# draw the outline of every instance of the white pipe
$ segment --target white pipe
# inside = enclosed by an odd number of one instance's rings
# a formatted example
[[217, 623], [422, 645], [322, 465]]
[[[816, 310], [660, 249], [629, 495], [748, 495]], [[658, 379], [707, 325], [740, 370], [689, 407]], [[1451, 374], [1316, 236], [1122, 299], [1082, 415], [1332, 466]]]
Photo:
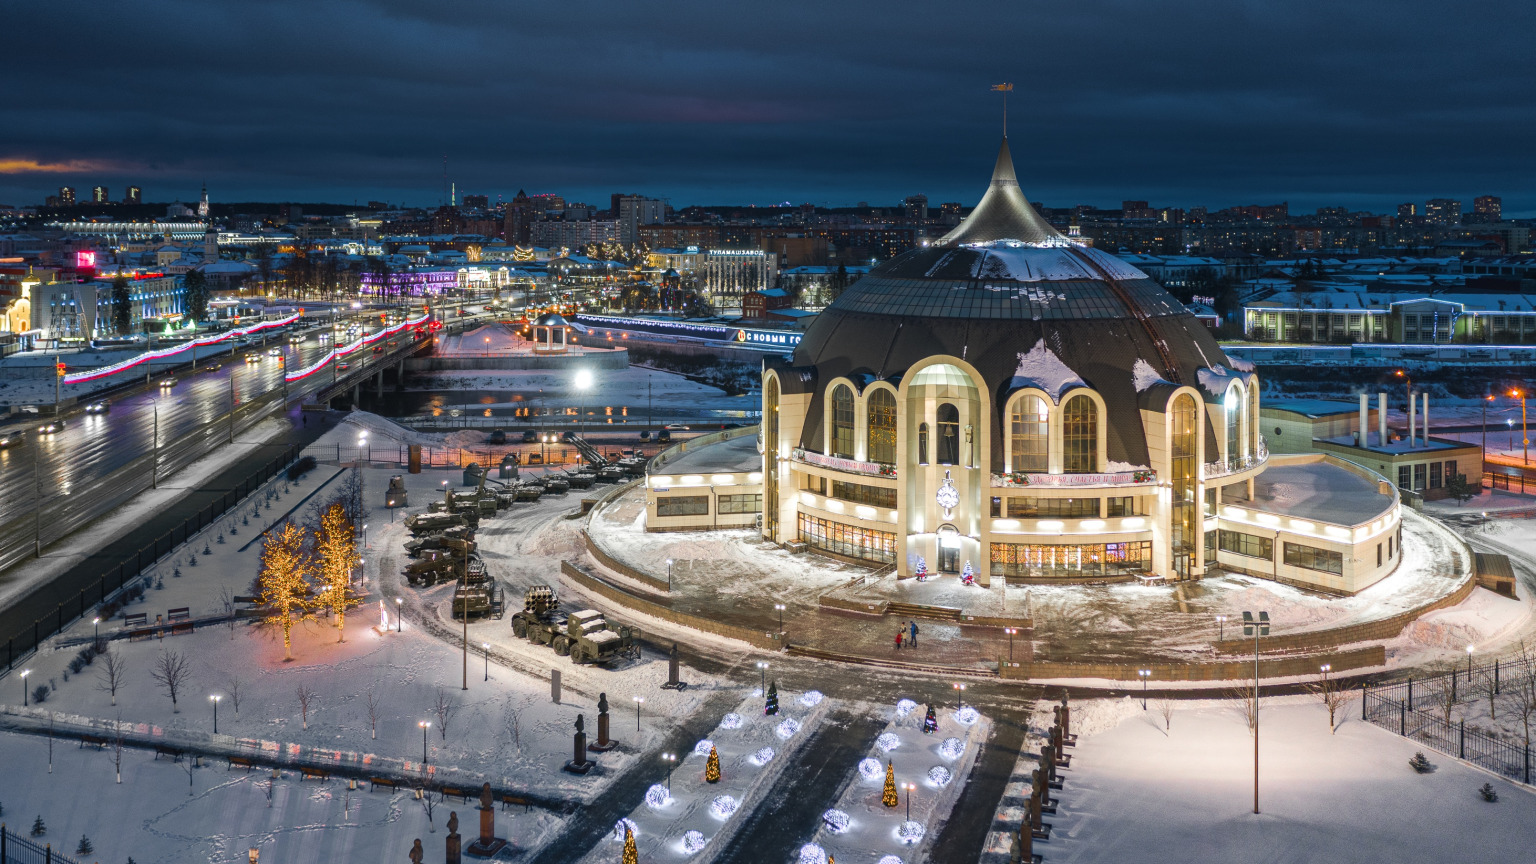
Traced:
[[1407, 442], [1410, 449], [1413, 447], [1416, 439], [1416, 412], [1418, 401], [1416, 397], [1410, 392], [1409, 396], [1408, 415], [1408, 429]]
[[1387, 395], [1385, 391], [1381, 391], [1378, 395], [1378, 442], [1380, 446], [1385, 447], [1388, 441], [1387, 434]]
[[1426, 448], [1429, 444], [1430, 415], [1429, 408], [1429, 396], [1426, 391], [1422, 396], [1423, 403], [1422, 426], [1422, 443]]
[[1362, 392], [1359, 396], [1359, 416], [1357, 440], [1357, 445], [1363, 448], [1367, 446], [1368, 434], [1369, 394]]

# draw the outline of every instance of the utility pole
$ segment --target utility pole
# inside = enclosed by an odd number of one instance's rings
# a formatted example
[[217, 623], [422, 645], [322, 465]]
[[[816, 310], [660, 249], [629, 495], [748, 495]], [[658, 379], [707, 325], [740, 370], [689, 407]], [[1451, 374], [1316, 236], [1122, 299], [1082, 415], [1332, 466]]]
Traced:
[[1254, 795], [1253, 814], [1259, 814], [1259, 718], [1258, 714], [1259, 700], [1259, 637], [1269, 635], [1270, 624], [1267, 611], [1260, 611], [1256, 620], [1252, 613], [1245, 611], [1243, 615], [1244, 627], [1244, 636], [1253, 636], [1255, 645], [1254, 658], [1255, 680], [1254, 684], [1253, 707], [1254, 769]]

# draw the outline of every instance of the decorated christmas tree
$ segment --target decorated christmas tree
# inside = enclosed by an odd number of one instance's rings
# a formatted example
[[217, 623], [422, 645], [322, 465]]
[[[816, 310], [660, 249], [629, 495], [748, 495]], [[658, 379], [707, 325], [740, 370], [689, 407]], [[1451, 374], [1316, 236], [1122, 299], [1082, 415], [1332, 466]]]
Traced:
[[898, 806], [899, 802], [894, 776], [893, 764], [888, 760], [887, 770], [885, 778], [882, 802], [887, 808], [894, 808]]
[[926, 563], [922, 556], [918, 556], [914, 573], [915, 577], [920, 581], [925, 580], [928, 574]]
[[778, 696], [776, 688], [776, 682], [770, 682], [765, 705], [765, 715], [771, 716], [778, 714]]
[[638, 864], [638, 855], [636, 845], [634, 838], [633, 831], [626, 824], [624, 847], [621, 860], [623, 864]]
[[963, 583], [969, 585], [974, 583], [975, 577], [975, 571], [972, 564], [968, 559], [964, 565], [961, 576]]
[[717, 749], [713, 746], [711, 746], [706, 766], [705, 779], [707, 783], [717, 783], [721, 778], [720, 764]]
[[937, 723], [935, 713], [933, 706], [930, 703], [927, 707], [926, 714], [922, 726], [922, 733], [927, 734], [937, 731]]

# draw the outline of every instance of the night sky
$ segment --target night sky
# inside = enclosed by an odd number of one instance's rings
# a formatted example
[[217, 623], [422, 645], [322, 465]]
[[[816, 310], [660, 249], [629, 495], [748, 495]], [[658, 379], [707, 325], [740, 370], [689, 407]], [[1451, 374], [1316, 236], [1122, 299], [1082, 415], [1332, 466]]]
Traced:
[[388, 201], [426, 207], [443, 199], [443, 156], [460, 192], [510, 197], [521, 187], [606, 207], [613, 191], [667, 196], [674, 205], [725, 203], [893, 204], [909, 193], [973, 204], [983, 189], [1000, 134], [1000, 100], [988, 85], [1011, 80], [1010, 141], [1026, 193], [1043, 204], [1118, 206], [1123, 197], [1171, 206], [1290, 202], [1294, 213], [1327, 204], [1386, 210], [1401, 201], [1500, 193], [1507, 216], [1536, 214], [1536, 49], [1536, 7], [1528, 2], [1445, 3], [1416, 0], [1125, 0], [1121, 2], [871, 2], [680, 3], [490, 0], [271, 0], [121, 3], [9, 0], [3, 5], [6, 61], [0, 68], [0, 203], [35, 204], [62, 185], [107, 185], [117, 201], [128, 183], [143, 186], [147, 200], [195, 199], [205, 179], [215, 200]]

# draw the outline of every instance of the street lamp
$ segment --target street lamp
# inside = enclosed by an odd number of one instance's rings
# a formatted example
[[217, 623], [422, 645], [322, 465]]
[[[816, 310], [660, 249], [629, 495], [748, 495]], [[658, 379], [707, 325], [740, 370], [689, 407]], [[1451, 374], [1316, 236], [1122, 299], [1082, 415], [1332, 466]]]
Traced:
[[1522, 428], [1522, 438], [1523, 464], [1528, 465], [1529, 463], [1528, 451], [1530, 442], [1528, 435], [1526, 403], [1526, 394], [1522, 390], [1515, 389], [1510, 391], [1510, 397], [1520, 399], [1522, 416], [1521, 422]]
[[23, 670], [20, 674], [20, 679], [22, 684], [24, 699], [24, 707], [28, 706], [29, 695], [27, 691], [27, 686], [26, 679], [31, 674], [31, 670]]
[[1468, 680], [1470, 684], [1473, 667], [1473, 661], [1474, 645], [1468, 645], [1466, 649], [1468, 658]]
[[669, 558], [665, 560], [668, 568], [668, 589], [670, 593], [672, 585], [672, 581], [673, 559]]
[[952, 685], [957, 693], [957, 710], [963, 708], [963, 693], [966, 688], [966, 685], [962, 683], [956, 683]]
[[431, 725], [430, 721], [419, 721], [418, 724], [422, 731], [422, 751], [423, 755], [422, 762], [424, 766], [428, 761], [427, 744], [427, 731]]
[[397, 604], [397, 633], [402, 632], [403, 620], [403, 610], [402, 606], [403, 602], [402, 598], [396, 596], [395, 601]]
[[767, 662], [760, 661], [756, 663], [756, 665], [760, 672], [760, 693], [766, 694], [766, 669], [771, 665]]
[[584, 439], [584, 410], [585, 394], [593, 386], [593, 377], [590, 370], [582, 369], [577, 372], [574, 380], [575, 388], [582, 395], [579, 399], [578, 428], [579, 433]]
[[94, 641], [99, 642], [99, 624], [101, 619], [98, 616], [93, 619], [93, 625], [95, 629], [94, 636]]
[[640, 718], [641, 706], [644, 701], [644, 697], [633, 697], [636, 708], [636, 727], [637, 735], [640, 731]]
[[670, 753], [662, 753], [662, 759], [668, 763], [667, 780], [667, 790], [670, 797], [670, 783], [673, 767], [677, 759], [676, 754]]
[[779, 628], [778, 626], [780, 640], [782, 640], [784, 631], [783, 620], [783, 614], [786, 607], [784, 604], [775, 604], [775, 608], [778, 612], [779, 620]]
[[901, 784], [906, 794], [906, 821], [910, 822], [910, 813], [911, 799], [916, 787], [913, 783], [908, 782]]
[[1006, 627], [1005, 630], [1009, 638], [1009, 660], [1010, 666], [1013, 662], [1013, 637], [1017, 630], [1016, 628], [1010, 627]]
[[1215, 615], [1215, 619], [1218, 623], [1218, 641], [1223, 641], [1224, 637], [1224, 624], [1227, 619], [1228, 621], [1228, 616], [1223, 614]]
[[1144, 711], [1147, 710], [1147, 682], [1151, 673], [1151, 669], [1139, 669], [1137, 674], [1140, 678], [1143, 685], [1143, 689], [1142, 706]]
[[488, 681], [489, 646], [488, 642], [482, 643], [485, 660], [485, 668], [484, 681]]
[[1482, 446], [1484, 458], [1486, 458], [1487, 446], [1487, 409], [1489, 404], [1496, 398], [1491, 394], [1486, 396], [1482, 401], [1482, 424], [1481, 428], [1482, 438]]
[[219, 700], [220, 702], [221, 696], [216, 694], [209, 697], [213, 704], [213, 733], [218, 735], [217, 719]]
[[1253, 726], [1254, 748], [1254, 800], [1253, 811], [1255, 815], [1259, 813], [1258, 785], [1259, 767], [1259, 637], [1269, 635], [1270, 623], [1267, 611], [1259, 611], [1256, 618], [1252, 612], [1244, 611], [1242, 615], [1244, 624], [1244, 637], [1252, 636], [1254, 640], [1254, 669]]

